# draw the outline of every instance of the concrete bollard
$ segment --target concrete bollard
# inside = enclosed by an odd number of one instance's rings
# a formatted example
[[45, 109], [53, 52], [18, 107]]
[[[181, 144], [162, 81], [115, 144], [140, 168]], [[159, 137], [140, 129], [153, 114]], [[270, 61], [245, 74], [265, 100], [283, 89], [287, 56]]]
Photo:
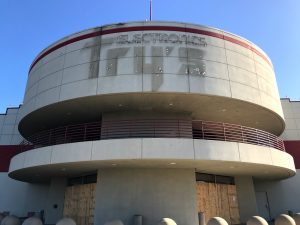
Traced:
[[175, 221], [173, 219], [169, 218], [162, 218], [160, 222], [159, 221], [158, 225], [177, 225]]
[[210, 218], [207, 224], [208, 225], [228, 225], [227, 221], [224, 219], [220, 217], [212, 217], [214, 218]]
[[133, 225], [142, 225], [142, 221], [143, 217], [140, 215], [134, 215], [133, 220]]
[[19, 225], [21, 224], [19, 218], [15, 216], [11, 215], [13, 216], [7, 216], [1, 221], [1, 225]]
[[282, 214], [278, 216], [275, 220], [275, 225], [296, 225], [296, 224], [293, 218], [285, 214]]
[[122, 221], [118, 219], [117, 220], [109, 221], [104, 224], [105, 225], [124, 225]]
[[66, 217], [64, 218], [63, 218], [56, 223], [56, 225], [76, 225], [76, 223], [72, 218]]
[[42, 220], [36, 217], [31, 217], [26, 219], [25, 219], [23, 223], [21, 224], [24, 225], [43, 225], [43, 222], [41, 221]]
[[293, 216], [294, 222], [295, 220], [296, 225], [300, 225], [300, 213], [295, 213]]
[[199, 225], [205, 225], [206, 224], [205, 221], [205, 213], [203, 212], [199, 212], [198, 215]]
[[248, 220], [246, 224], [249, 225], [268, 225], [268, 222], [263, 218], [258, 216], [254, 216], [252, 217]]
[[1, 225], [1, 221], [5, 218], [5, 215], [1, 213], [0, 214], [0, 223]]

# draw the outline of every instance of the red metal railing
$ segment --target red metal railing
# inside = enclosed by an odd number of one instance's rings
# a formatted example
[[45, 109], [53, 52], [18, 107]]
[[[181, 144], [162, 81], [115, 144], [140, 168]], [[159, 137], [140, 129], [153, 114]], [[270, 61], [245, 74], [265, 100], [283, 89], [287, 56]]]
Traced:
[[134, 119], [130, 120], [117, 120], [70, 125], [36, 133], [20, 144], [23, 145], [32, 145], [32, 148], [36, 148], [60, 144], [95, 140], [129, 138], [188, 138], [212, 140], [227, 141], [245, 143], [270, 147], [285, 151], [283, 141], [276, 136], [267, 132], [260, 130], [239, 125], [216, 122], [183, 120], [169, 119]]

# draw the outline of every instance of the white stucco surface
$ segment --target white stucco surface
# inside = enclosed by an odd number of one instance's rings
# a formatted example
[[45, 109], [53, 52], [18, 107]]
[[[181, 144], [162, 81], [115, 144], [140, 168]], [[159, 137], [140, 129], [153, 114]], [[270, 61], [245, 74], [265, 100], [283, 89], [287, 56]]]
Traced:
[[[282, 151], [267, 147], [240, 143], [208, 140], [202, 140], [178, 138], [134, 138], [130, 139], [119, 139], [92, 141], [58, 145], [35, 149], [16, 155], [12, 160], [10, 166], [10, 176], [18, 178], [23, 173], [28, 175], [34, 172], [29, 168], [41, 167], [51, 173], [52, 166], [61, 167], [68, 166], [70, 171], [74, 170], [78, 172], [82, 172], [102, 167], [112, 167], [116, 164], [121, 167], [168, 167], [170, 163], [174, 163], [173, 168], [194, 168], [212, 173], [220, 173], [234, 175], [238, 174], [243, 175], [284, 177], [288, 177], [294, 175], [295, 171], [293, 159], [290, 155]], [[58, 172], [54, 169], [52, 173]]]
[[[197, 29], [228, 37], [223, 39], [203, 34], [165, 30], [135, 31], [107, 34], [80, 40], [62, 47], [48, 54], [36, 63], [29, 74], [22, 110], [22, 118], [31, 112], [51, 104], [81, 97], [122, 93], [175, 93], [223, 96], [259, 105], [272, 111], [282, 118], [282, 112], [273, 68], [269, 59], [263, 51], [249, 41], [221, 30], [191, 24], [160, 22], [139, 22], [107, 26], [83, 31], [69, 36], [44, 50], [41, 54], [57, 44], [81, 35], [101, 30], [103, 31], [118, 28], [152, 26], [168, 26], [189, 29]], [[118, 42], [121, 35], [133, 38], [137, 35], [152, 35], [159, 34], [171, 37], [185, 35], [186, 40], [189, 36], [200, 38], [205, 44], [196, 46], [195, 44], [174, 43], [170, 41], [151, 41], [149, 36], [145, 36], [145, 41], [140, 43], [133, 43], [129, 41], [123, 43]], [[256, 52], [238, 44], [240, 42], [244, 43], [253, 48]]]

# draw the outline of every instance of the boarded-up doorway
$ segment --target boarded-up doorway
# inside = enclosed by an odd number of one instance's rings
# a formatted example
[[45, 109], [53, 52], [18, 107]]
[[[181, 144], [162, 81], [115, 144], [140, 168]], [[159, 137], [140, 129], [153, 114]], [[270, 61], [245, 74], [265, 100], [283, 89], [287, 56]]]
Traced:
[[83, 184], [66, 187], [65, 196], [64, 210], [63, 215], [67, 217], [70, 217], [75, 220], [75, 221], [77, 225], [93, 225], [94, 221], [95, 198], [95, 190], [96, 186], [95, 182], [90, 184]]
[[237, 199], [236, 188], [235, 184], [228, 184], [216, 183], [201, 181], [197, 181], [197, 194], [198, 208], [198, 212], [204, 212], [205, 216], [206, 222], [212, 217], [218, 216], [223, 218], [230, 224], [239, 224], [240, 222], [239, 212]]

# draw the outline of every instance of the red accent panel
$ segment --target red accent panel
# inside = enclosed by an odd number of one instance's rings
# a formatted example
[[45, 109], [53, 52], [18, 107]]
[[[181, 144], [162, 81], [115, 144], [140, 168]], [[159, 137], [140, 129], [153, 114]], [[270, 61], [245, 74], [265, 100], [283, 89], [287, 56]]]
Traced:
[[300, 141], [284, 141], [285, 148], [286, 152], [293, 156], [295, 164], [296, 169], [300, 169]]
[[8, 172], [10, 161], [12, 157], [19, 153], [20, 153], [20, 146], [18, 145], [1, 145], [0, 148], [0, 172]]
[[271, 64], [267, 57], [259, 51], [247, 43], [231, 37], [214, 32], [193, 28], [178, 27], [168, 26], [137, 26], [133, 27], [129, 27], [115, 28], [104, 30], [102, 30], [83, 35], [70, 39], [54, 46], [43, 53], [37, 58], [35, 60], [30, 67], [29, 72], [31, 71], [31, 70], [37, 63], [39, 61], [44, 57], [54, 51], [69, 44], [82, 40], [102, 35], [117, 33], [123, 32], [138, 31], [145, 31], [154, 30], [159, 31], [157, 30], [164, 31], [170, 31], [185, 32], [204, 35], [213, 37], [225, 40], [236, 44], [251, 50], [256, 54], [262, 58], [270, 65], [272, 65]]

